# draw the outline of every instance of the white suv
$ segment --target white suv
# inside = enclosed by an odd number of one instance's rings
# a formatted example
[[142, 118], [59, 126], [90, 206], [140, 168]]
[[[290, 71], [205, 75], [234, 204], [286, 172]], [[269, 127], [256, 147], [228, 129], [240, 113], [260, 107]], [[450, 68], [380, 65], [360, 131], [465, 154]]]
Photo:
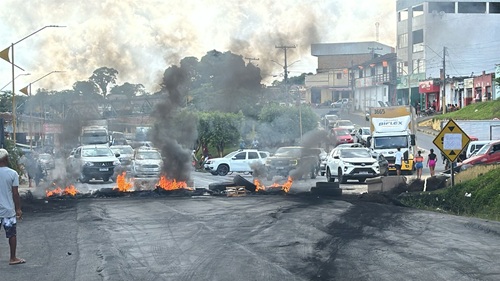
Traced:
[[205, 170], [209, 171], [213, 175], [217, 175], [224, 176], [231, 172], [253, 173], [253, 165], [260, 165], [265, 166], [266, 158], [271, 154], [266, 151], [261, 151], [250, 149], [245, 149], [232, 152], [225, 156], [221, 158], [213, 158], [208, 160], [204, 165]]
[[119, 154], [115, 154], [107, 145], [85, 145], [77, 148], [74, 152], [73, 156], [68, 158], [68, 162], [67, 171], [78, 173], [78, 179], [83, 183], [89, 182], [92, 179], [101, 179], [105, 182], [108, 182], [111, 177], [114, 181], [116, 176], [115, 172], [115, 168], [120, 167]]
[[326, 179], [330, 182], [334, 182], [336, 177], [340, 183], [346, 183], [348, 179], [356, 179], [360, 182], [364, 182], [368, 178], [376, 177], [380, 175], [380, 169], [378, 161], [371, 156], [369, 148], [356, 148], [334, 148], [327, 159], [326, 170]]

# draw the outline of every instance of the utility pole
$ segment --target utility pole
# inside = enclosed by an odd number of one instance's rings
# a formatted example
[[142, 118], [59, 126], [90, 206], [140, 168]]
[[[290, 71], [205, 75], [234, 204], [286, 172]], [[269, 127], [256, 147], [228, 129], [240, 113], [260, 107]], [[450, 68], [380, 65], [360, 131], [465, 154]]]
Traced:
[[286, 46], [288, 45], [282, 45], [280, 46], [275, 46], [275, 48], [283, 49], [284, 51], [284, 67], [283, 65], [284, 71], [284, 78], [285, 88], [285, 92], [287, 96], [289, 95], [288, 90], [288, 77], [287, 54], [287, 50], [292, 48], [296, 48], [296, 46], [294, 45]]
[[446, 98], [446, 67], [445, 69], [446, 63], [446, 47], [443, 47], [443, 66], [442, 77], [443, 84], [442, 82], [443, 87], [442, 101], [441, 100], [442, 108], [442, 113], [445, 114], [446, 112], [446, 106], [445, 102]]
[[257, 61], [260, 59], [258, 58], [253, 58], [245, 57], [246, 60], [248, 60], [248, 64], [249, 64], [253, 61]]

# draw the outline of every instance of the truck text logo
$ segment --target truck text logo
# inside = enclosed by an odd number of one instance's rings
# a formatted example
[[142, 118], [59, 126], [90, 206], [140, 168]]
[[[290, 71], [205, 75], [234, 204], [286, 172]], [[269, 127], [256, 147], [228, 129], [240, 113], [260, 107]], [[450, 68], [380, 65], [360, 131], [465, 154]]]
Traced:
[[383, 121], [379, 122], [378, 126], [402, 126], [403, 124], [403, 122], [398, 120], [393, 120], [395, 121]]

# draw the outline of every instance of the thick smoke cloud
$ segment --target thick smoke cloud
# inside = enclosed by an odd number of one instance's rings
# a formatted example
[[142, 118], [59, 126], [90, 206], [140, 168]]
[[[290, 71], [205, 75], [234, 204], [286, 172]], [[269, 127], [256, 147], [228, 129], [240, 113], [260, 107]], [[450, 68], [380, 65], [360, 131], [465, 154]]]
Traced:
[[[57, 90], [68, 89], [76, 81], [86, 80], [95, 69], [102, 66], [112, 67], [119, 71], [118, 84], [125, 82], [144, 84], [148, 92], [158, 91], [157, 81], [161, 80], [163, 70], [172, 65], [178, 65], [180, 59], [187, 56], [201, 57], [208, 50], [232, 51], [246, 57], [260, 58], [256, 62], [266, 75], [282, 73], [282, 68], [270, 60], [283, 64], [283, 51], [274, 47], [278, 45], [297, 45], [289, 53], [290, 62], [301, 60], [289, 71], [306, 72], [314, 71], [316, 65], [315, 58], [310, 55], [310, 43], [375, 40], [375, 22], [380, 22], [380, 42], [394, 45], [395, 0], [359, 0], [353, 1], [337, 0], [304, 2], [296, 0], [284, 1], [259, 0], [253, 1], [203, 1], [187, 0], [183, 1], [123, 0], [89, 1], [34, 0], [27, 1], [4, 0], [0, 12], [0, 37], [5, 47], [46, 25], [55, 24], [66, 25], [66, 28], [48, 28], [16, 45], [16, 63], [32, 73], [32, 77], [39, 77], [52, 70], [65, 70], [64, 74], [50, 76], [39, 82], [38, 87]], [[9, 63], [0, 64], [0, 77], [9, 77]], [[30, 82], [30, 78], [22, 77], [18, 80]]]
[[190, 178], [191, 166], [191, 149], [184, 146], [190, 144], [194, 144], [197, 137], [196, 124], [196, 119], [191, 115], [187, 113], [183, 114], [180, 110], [185, 99], [179, 88], [186, 81], [187, 77], [186, 73], [180, 68], [173, 66], [165, 71], [162, 87], [165, 100], [157, 105], [153, 114], [156, 120], [152, 133], [153, 144], [161, 150], [162, 157], [164, 157], [163, 174], [169, 178], [187, 182]]

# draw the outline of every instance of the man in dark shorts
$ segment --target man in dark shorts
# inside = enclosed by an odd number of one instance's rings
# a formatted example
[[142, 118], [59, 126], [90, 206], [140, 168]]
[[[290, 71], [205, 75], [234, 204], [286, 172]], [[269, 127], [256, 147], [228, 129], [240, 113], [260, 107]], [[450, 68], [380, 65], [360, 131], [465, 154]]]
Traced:
[[16, 171], [8, 167], [9, 160], [8, 159], [8, 152], [4, 149], [0, 149], [0, 225], [5, 229], [6, 235], [9, 241], [10, 251], [10, 257], [9, 264], [12, 265], [21, 264], [27, 262], [23, 259], [16, 257], [17, 237], [17, 228], [16, 230], [17, 219], [22, 219], [22, 213], [20, 203], [20, 198], [18, 190], [19, 182], [19, 176]]

